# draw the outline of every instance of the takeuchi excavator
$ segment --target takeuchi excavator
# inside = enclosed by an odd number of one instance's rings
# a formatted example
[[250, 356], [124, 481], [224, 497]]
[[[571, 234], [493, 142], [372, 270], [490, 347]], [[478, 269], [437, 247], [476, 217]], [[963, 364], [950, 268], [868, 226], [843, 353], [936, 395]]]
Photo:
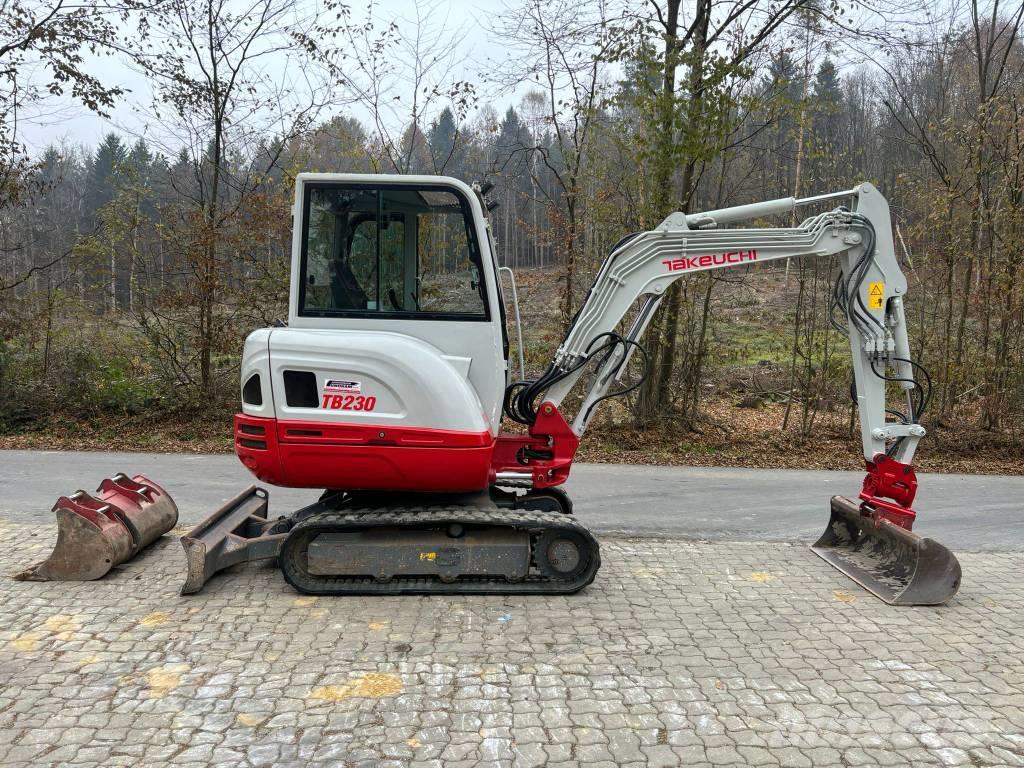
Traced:
[[[502, 274], [487, 217], [487, 187], [433, 176], [302, 174], [296, 178], [288, 324], [254, 331], [245, 341], [240, 380], [242, 407], [234, 422], [235, 453], [260, 481], [273, 485], [324, 490], [318, 502], [287, 516], [268, 518], [268, 492], [253, 485], [182, 538], [189, 566], [183, 594], [197, 592], [218, 570], [245, 561], [275, 557], [288, 583], [307, 594], [568, 594], [591, 584], [600, 566], [599, 542], [573, 515], [572, 503], [563, 489], [581, 439], [601, 402], [631, 390], [626, 366], [647, 362], [640, 340], [673, 281], [702, 270], [740, 269], [781, 259], [836, 257], [840, 265], [831, 300], [832, 322], [849, 340], [866, 472], [858, 500], [833, 497], [829, 525], [813, 549], [828, 562], [891, 604], [938, 604], [952, 597], [960, 582], [959, 562], [947, 549], [912, 532], [917, 481], [911, 463], [924, 430], [919, 421], [931, 393], [926, 371], [912, 358], [904, 315], [907, 283], [895, 256], [887, 201], [872, 185], [802, 199], [786, 198], [693, 214], [672, 213], [654, 230], [627, 235], [612, 249], [550, 364], [538, 378], [513, 381]], [[794, 227], [729, 227], [810, 206], [821, 210]], [[502, 431], [505, 419], [524, 426], [517, 432]], [[888, 406], [887, 387], [900, 404]]]

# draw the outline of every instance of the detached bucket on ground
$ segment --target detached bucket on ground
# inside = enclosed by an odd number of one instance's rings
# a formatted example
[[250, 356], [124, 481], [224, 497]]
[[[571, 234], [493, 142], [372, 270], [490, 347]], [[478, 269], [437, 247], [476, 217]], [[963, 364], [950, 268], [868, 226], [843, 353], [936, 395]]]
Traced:
[[947, 602], [959, 589], [961, 578], [960, 564], [952, 552], [934, 540], [922, 537], [885, 519], [872, 515], [871, 510], [845, 497], [836, 496], [831, 499], [831, 516], [826, 531], [811, 548], [817, 555], [885, 602], [892, 605], [935, 605]]
[[158, 485], [141, 475], [130, 478], [122, 473], [102, 481], [95, 496], [80, 490], [69, 496], [60, 497], [53, 508], [57, 516], [58, 530], [57, 541], [49, 558], [14, 576], [18, 580], [45, 581], [84, 581], [98, 579], [115, 566], [128, 560], [172, 528], [177, 523], [178, 511], [173, 499]]

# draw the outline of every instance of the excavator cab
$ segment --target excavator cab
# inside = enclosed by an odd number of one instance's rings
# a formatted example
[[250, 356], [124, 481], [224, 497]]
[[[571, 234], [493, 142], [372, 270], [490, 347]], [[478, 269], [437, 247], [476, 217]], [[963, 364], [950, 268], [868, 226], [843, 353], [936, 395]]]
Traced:
[[473, 189], [453, 179], [372, 176], [352, 177], [301, 175], [297, 179], [289, 327], [257, 330], [248, 338], [243, 359], [242, 411], [236, 418], [236, 452], [260, 480], [284, 486], [358, 490], [477, 492], [488, 487], [491, 451], [498, 432], [508, 366], [502, 304], [482, 207]]
[[480, 250], [471, 217], [454, 191], [440, 189], [362, 188], [325, 184], [306, 184], [304, 255], [300, 263], [298, 309], [305, 317], [413, 315], [460, 316], [473, 320], [486, 315], [487, 301]]

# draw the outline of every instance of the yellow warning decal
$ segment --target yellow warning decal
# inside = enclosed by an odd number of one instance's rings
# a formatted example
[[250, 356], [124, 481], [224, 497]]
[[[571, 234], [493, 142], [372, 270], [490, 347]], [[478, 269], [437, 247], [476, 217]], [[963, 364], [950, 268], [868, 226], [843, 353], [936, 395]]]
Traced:
[[884, 293], [884, 282], [873, 282], [869, 284], [869, 300], [868, 305], [869, 309], [883, 309]]
[[419, 555], [419, 559], [422, 561], [435, 561], [437, 556], [436, 552], [421, 552]]

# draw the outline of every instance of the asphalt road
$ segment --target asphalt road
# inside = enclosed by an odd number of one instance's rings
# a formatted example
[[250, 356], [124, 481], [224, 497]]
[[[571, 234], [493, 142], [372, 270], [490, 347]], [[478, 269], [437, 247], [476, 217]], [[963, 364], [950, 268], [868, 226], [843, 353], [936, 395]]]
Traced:
[[[863, 473], [815, 471], [601, 465], [575, 465], [567, 489], [574, 500], [577, 517], [598, 533], [650, 537], [667, 536], [719, 541], [814, 541], [826, 525], [830, 495], [857, 496]], [[120, 471], [144, 474], [167, 489], [179, 505], [182, 526], [191, 526], [255, 481], [233, 455], [183, 455], [76, 452], [0, 451], [0, 519], [28, 523], [52, 522], [50, 509], [57, 496], [82, 488], [93, 490], [102, 478]], [[955, 551], [1024, 551], [1024, 476], [921, 475], [916, 507], [920, 515], [914, 531], [935, 538]], [[271, 514], [284, 514], [317, 498], [317, 491], [270, 488]]]

